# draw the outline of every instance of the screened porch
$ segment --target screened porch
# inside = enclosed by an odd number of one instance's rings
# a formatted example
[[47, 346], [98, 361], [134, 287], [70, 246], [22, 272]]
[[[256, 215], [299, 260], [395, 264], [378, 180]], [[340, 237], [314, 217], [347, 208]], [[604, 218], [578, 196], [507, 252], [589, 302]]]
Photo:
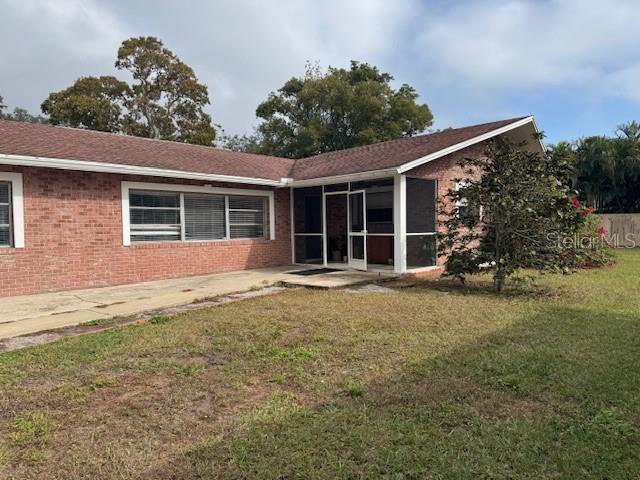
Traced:
[[389, 178], [378, 178], [338, 183], [315, 184], [292, 189], [293, 260], [295, 264], [324, 266], [328, 268], [351, 269], [374, 271], [389, 271], [400, 273], [437, 266], [436, 232], [437, 222], [436, 204], [437, 180], [397, 175]]

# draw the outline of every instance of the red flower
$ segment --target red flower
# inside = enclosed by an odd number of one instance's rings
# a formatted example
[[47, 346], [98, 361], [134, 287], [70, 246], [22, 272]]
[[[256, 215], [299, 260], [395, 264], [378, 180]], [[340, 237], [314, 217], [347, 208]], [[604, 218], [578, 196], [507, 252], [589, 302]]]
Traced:
[[602, 226], [601, 226], [597, 229], [597, 233], [601, 236], [603, 236], [607, 233], [606, 229]]
[[577, 197], [574, 197], [571, 201], [572, 205], [576, 208], [580, 208], [581, 204]]

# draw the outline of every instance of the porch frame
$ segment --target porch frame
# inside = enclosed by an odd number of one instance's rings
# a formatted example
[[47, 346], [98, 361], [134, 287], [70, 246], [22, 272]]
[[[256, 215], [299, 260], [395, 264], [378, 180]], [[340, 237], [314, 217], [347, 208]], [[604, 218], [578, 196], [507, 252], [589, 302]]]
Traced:
[[[357, 175], [352, 178], [338, 180], [337, 178], [311, 180], [302, 182], [295, 182], [290, 191], [291, 251], [293, 264], [313, 268], [327, 267], [345, 269], [351, 269], [348, 264], [335, 264], [328, 261], [326, 202], [326, 195], [348, 195], [351, 191], [351, 183], [369, 180], [378, 180], [386, 178], [393, 179], [393, 216], [394, 234], [387, 234], [394, 237], [394, 256], [393, 273], [399, 274], [424, 272], [439, 268], [441, 260], [436, 256], [436, 265], [409, 269], [407, 265], [407, 240], [406, 209], [406, 181], [407, 175], [393, 171], [383, 171], [379, 172], [371, 172], [371, 175]], [[322, 187], [322, 199], [321, 203], [322, 215], [322, 234], [295, 233], [294, 188]], [[296, 262], [295, 251], [295, 242], [296, 236], [310, 236], [322, 236], [322, 264], [312, 264]], [[325, 186], [340, 183], [347, 183], [347, 190], [325, 192]], [[372, 268], [367, 265], [366, 271], [375, 272], [390, 272], [386, 269]], [[347, 243], [348, 259], [351, 247], [349, 237]], [[349, 209], [347, 205], [347, 215], [349, 215]], [[421, 235], [431, 234], [430, 231]]]

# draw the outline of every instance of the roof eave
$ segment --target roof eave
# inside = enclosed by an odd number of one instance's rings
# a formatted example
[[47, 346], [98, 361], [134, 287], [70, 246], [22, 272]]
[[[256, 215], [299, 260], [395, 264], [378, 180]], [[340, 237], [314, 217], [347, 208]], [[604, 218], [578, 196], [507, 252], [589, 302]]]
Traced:
[[287, 185], [287, 179], [276, 180], [260, 178], [215, 174], [139, 166], [87, 161], [6, 154], [0, 154], [0, 163], [9, 165], [38, 167], [91, 172], [162, 177], [221, 182], [268, 186], [275, 187], [282, 187]]
[[[397, 169], [399, 173], [404, 173], [419, 166], [463, 149], [485, 141], [489, 139], [520, 127], [529, 123], [533, 123], [534, 128], [538, 131], [533, 116], [529, 116], [522, 119], [472, 138], [430, 154], [419, 158], [401, 165]], [[544, 146], [541, 141], [541, 144], [544, 151]]]
[[359, 172], [348, 174], [311, 178], [298, 180], [294, 179], [290, 179], [289, 186], [296, 187], [314, 186], [332, 183], [340, 183], [354, 181], [367, 180], [388, 177], [399, 173], [396, 167], [384, 169]]

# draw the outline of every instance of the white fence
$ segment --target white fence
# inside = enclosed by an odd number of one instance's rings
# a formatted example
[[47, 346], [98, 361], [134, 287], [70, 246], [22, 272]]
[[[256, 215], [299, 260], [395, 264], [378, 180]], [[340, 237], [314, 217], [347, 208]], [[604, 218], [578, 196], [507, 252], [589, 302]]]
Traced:
[[632, 214], [603, 214], [599, 215], [602, 221], [602, 226], [607, 230], [606, 239], [611, 246], [619, 248], [627, 248], [640, 247], [640, 213]]

